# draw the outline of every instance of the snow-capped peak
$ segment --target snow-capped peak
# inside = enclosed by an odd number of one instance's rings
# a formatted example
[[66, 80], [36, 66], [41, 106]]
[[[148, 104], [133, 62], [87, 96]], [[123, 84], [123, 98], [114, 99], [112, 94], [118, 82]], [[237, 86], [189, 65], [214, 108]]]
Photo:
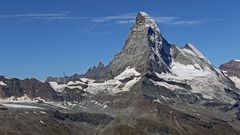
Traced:
[[154, 30], [160, 33], [160, 31], [155, 21], [154, 22], [154, 18], [153, 20], [146, 12], [140, 11], [142, 12], [139, 12], [136, 18], [136, 24], [139, 25], [143, 25], [147, 27], [150, 27]]
[[198, 50], [194, 45], [193, 45], [189, 43], [188, 42], [184, 48], [190, 50], [196, 55], [200, 58], [201, 58], [210, 64], [212, 63]]

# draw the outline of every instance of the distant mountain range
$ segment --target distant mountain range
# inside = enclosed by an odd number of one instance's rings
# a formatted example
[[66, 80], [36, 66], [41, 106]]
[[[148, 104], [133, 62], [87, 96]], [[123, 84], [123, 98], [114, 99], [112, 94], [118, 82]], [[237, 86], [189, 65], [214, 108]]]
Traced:
[[49, 77], [45, 83], [34, 78], [22, 80], [15, 78], [8, 78], [4, 76], [0, 76], [0, 118], [2, 122], [0, 124], [0, 134], [26, 135], [29, 134], [40, 135], [44, 134], [49, 135], [152, 135], [240, 135], [240, 61], [234, 60], [215, 68], [205, 56], [193, 45], [188, 43], [183, 47], [179, 47], [174, 44], [168, 42], [163, 36], [156, 22], [146, 12], [139, 12], [136, 18], [136, 22], [131, 29], [128, 37], [122, 50], [113, 59], [107, 66], [100, 62], [97, 66], [92, 67], [84, 74], [76, 74], [72, 76], [60, 77]]

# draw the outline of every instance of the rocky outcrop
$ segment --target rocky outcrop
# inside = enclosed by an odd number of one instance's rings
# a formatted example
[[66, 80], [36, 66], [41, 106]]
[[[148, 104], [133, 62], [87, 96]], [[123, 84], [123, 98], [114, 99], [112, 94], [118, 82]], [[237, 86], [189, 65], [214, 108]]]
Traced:
[[47, 82], [57, 82], [63, 84], [64, 84], [70, 81], [79, 81], [80, 78], [88, 78], [100, 81], [106, 80], [107, 76], [107, 70], [108, 68], [101, 62], [99, 62], [97, 66], [94, 66], [89, 68], [86, 73], [82, 74], [75, 74], [71, 76], [59, 77], [48, 77], [46, 81]]
[[53, 90], [53, 89], [48, 83], [42, 82], [34, 78], [21, 80], [16, 78], [8, 79], [4, 77], [0, 77], [0, 81], [7, 85], [3, 85], [5, 86], [0, 85], [0, 94], [1, 98], [17, 97], [22, 97], [26, 95], [30, 98], [35, 98], [39, 97], [46, 100], [57, 101], [61, 101], [63, 100], [61, 96], [59, 96], [59, 94]]
[[95, 66], [92, 67], [88, 69], [88, 71], [83, 75], [84, 77], [93, 79], [97, 80], [101, 80], [105, 78], [106, 76], [107, 71], [107, 67], [105, 67], [105, 65], [101, 62], [99, 62], [97, 67]]
[[219, 69], [226, 71], [229, 76], [232, 76], [240, 78], [240, 60], [230, 60], [230, 61], [224, 64], [220, 65]]

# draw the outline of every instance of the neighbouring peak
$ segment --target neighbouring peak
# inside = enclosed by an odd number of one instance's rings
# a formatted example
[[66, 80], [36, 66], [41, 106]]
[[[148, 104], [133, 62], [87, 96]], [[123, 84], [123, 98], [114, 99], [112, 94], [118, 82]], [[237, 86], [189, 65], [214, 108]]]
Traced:
[[94, 66], [89, 68], [88, 71], [93, 71], [100, 70], [105, 68], [105, 65], [101, 62], [99, 62], [97, 66], [95, 64]]
[[94, 65], [94, 66], [89, 68], [89, 70], [96, 70], [97, 67]]
[[231, 65], [235, 64], [239, 65], [240, 64], [240, 60], [235, 59], [231, 59], [233, 60], [230, 60], [227, 62], [221, 65]]
[[105, 67], [105, 66], [101, 61], [99, 62], [97, 67], [100, 68], [101, 67]]
[[231, 65], [232, 66], [234, 64], [240, 65], [240, 60], [234, 59], [233, 59], [221, 65]]
[[220, 65], [219, 69], [226, 71], [228, 72], [226, 73], [230, 76], [233, 76], [240, 77], [240, 61], [238, 60], [231, 60], [227, 62], [221, 65]]
[[150, 17], [146, 12], [140, 11], [137, 16], [136, 19], [136, 24], [139, 25], [144, 25], [148, 27], [150, 27], [155, 30], [159, 32], [160, 32], [160, 31], [156, 23], [153, 18]]
[[210, 64], [212, 63], [198, 50], [193, 44], [188, 43], [182, 48], [187, 49], [191, 51], [198, 57], [204, 60]]
[[221, 65], [220, 65], [219, 69], [220, 69], [224, 71], [226, 75], [228, 75], [230, 79], [234, 82], [236, 87], [240, 89], [240, 60], [232, 60], [228, 61], [228, 62]]
[[191, 46], [194, 46], [190, 43], [188, 43], [183, 47], [186, 48], [191, 48]]
[[94, 66], [88, 69], [87, 71], [83, 76], [87, 78], [95, 79], [96, 80], [100, 80], [104, 78], [106, 74], [107, 69], [105, 65], [101, 62], [99, 62], [97, 66]]
[[137, 77], [141, 76], [142, 75], [138, 72], [137, 72], [135, 68], [132, 68], [128, 67], [124, 70], [126, 71], [124, 71], [119, 75], [114, 78], [114, 79], [119, 80], [123, 80], [127, 78], [130, 78], [134, 76]]
[[197, 49], [196, 48], [193, 44], [189, 43], [188, 43], [183, 47], [186, 49], [192, 50], [195, 51], [193, 50], [200, 51]]

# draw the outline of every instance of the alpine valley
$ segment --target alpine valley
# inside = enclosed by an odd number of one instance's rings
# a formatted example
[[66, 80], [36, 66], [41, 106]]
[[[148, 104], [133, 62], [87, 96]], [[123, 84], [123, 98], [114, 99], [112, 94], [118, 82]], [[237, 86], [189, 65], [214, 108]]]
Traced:
[[215, 68], [205, 56], [191, 44], [187, 44], [181, 48], [168, 42], [163, 36], [156, 22], [146, 12], [139, 12], [133, 25], [123, 48], [106, 67], [101, 61], [98, 65], [91, 68], [84, 74], [76, 74], [72, 76], [60, 77], [50, 77], [44, 82], [33, 78], [21, 80], [16, 78], [9, 78], [4, 76], [0, 76], [0, 133], [2, 135], [240, 135], [240, 61], [234, 60], [220, 66], [220, 68]]

